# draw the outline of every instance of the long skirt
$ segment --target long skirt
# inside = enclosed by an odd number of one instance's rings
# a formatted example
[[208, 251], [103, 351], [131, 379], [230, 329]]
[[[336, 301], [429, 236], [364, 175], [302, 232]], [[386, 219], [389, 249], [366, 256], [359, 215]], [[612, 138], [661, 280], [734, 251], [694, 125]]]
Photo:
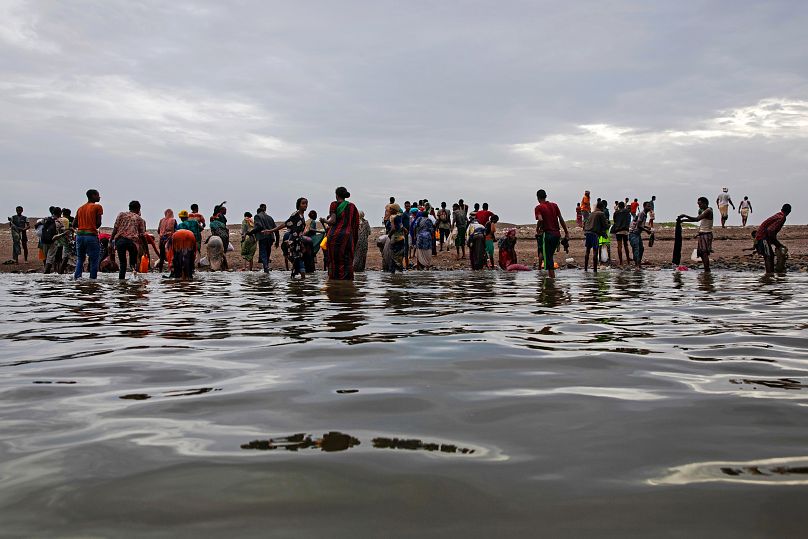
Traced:
[[253, 236], [248, 236], [244, 238], [241, 244], [241, 255], [244, 260], [248, 262], [252, 262], [255, 256], [257, 245], [257, 243]]
[[328, 274], [330, 279], [347, 280], [353, 280], [354, 276], [354, 270], [353, 266], [355, 250], [355, 240], [349, 232], [340, 232], [342, 233], [329, 234], [327, 243], [328, 257]]
[[182, 279], [191, 279], [193, 276], [197, 246], [196, 239], [193, 233], [187, 230], [177, 230], [173, 236], [172, 241], [173, 255], [171, 277]]
[[367, 255], [368, 251], [368, 245], [365, 241], [364, 244], [358, 244], [354, 256], [354, 272], [363, 272], [365, 271]]
[[426, 249], [420, 249], [420, 248], [416, 250], [416, 260], [419, 265], [427, 268], [431, 267], [432, 263], [432, 258], [433, 256], [431, 247]]
[[470, 245], [470, 262], [472, 270], [479, 270], [483, 269], [486, 263], [485, 237], [481, 234], [474, 234], [469, 241]]

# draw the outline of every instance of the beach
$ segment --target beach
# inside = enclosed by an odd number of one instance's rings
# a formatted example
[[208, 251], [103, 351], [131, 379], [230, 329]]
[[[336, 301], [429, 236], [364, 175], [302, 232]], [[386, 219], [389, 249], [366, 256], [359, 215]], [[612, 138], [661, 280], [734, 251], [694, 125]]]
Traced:
[[[750, 235], [754, 227], [739, 227], [715, 228], [713, 247], [714, 251], [711, 261], [714, 269], [730, 269], [740, 271], [763, 271], [763, 259], [751, 251], [753, 243]], [[808, 225], [786, 225], [777, 237], [789, 248], [788, 271], [808, 271]], [[656, 225], [655, 230], [655, 245], [648, 248], [647, 235], [642, 235], [646, 246], [643, 262], [648, 268], [670, 268], [674, 231], [673, 225]], [[537, 255], [534, 224], [518, 225], [499, 223], [498, 228], [498, 237], [502, 237], [508, 228], [517, 228], [517, 241], [516, 250], [519, 263], [533, 268], [537, 261]], [[584, 257], [583, 229], [570, 227], [570, 251], [555, 254], [561, 269], [583, 267]], [[42, 263], [37, 259], [36, 234], [29, 230], [29, 262], [17, 264], [0, 264], [0, 272], [30, 272], [41, 271]], [[438, 252], [433, 258], [434, 270], [469, 270], [468, 258], [458, 260], [454, 248], [449, 251]], [[230, 269], [237, 270], [244, 268], [245, 264], [239, 253], [241, 225], [230, 225], [230, 238], [235, 247], [227, 256]], [[694, 269], [700, 268], [701, 264], [690, 259], [691, 251], [696, 248], [695, 228], [685, 226], [682, 253], [682, 264]], [[375, 239], [385, 232], [382, 227], [374, 227], [371, 237], [366, 268], [369, 272], [381, 270], [381, 254], [375, 246]], [[10, 230], [6, 225], [0, 232], [0, 259], [4, 262], [11, 258], [12, 246]], [[285, 270], [282, 251], [273, 247], [271, 255], [271, 270]], [[612, 257], [615, 264], [617, 260], [617, 246], [612, 235]], [[318, 255], [318, 270], [323, 269], [322, 255]], [[256, 255], [254, 265], [255, 270], [261, 269]], [[204, 230], [203, 238], [209, 237], [209, 230]], [[110, 232], [111, 228], [103, 227], [101, 232]], [[564, 261], [571, 257], [573, 262], [568, 264]], [[155, 229], [148, 230], [156, 236]]]

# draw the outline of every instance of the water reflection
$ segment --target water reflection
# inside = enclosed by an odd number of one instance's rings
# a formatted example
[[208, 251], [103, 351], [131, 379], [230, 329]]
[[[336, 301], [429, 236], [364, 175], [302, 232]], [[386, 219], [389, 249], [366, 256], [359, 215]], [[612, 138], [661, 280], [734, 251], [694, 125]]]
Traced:
[[[294, 451], [312, 449], [328, 452], [345, 451], [354, 447], [361, 445], [361, 441], [356, 437], [336, 431], [331, 431], [319, 437], [303, 433], [261, 440], [256, 440], [240, 445], [242, 449], [263, 451], [281, 449], [288, 451]], [[370, 445], [375, 449], [400, 450], [436, 452], [444, 454], [470, 455], [475, 453], [475, 449], [442, 442], [425, 442], [419, 439], [405, 439], [385, 437], [373, 437]]]

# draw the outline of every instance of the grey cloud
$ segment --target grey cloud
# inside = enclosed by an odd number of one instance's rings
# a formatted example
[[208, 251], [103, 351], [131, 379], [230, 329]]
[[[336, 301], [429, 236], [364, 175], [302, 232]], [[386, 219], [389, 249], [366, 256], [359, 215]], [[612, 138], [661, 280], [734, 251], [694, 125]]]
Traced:
[[[583, 188], [629, 196], [659, 195], [663, 219], [691, 207], [696, 196], [726, 184], [757, 199], [758, 218], [803, 187], [805, 138], [783, 135], [784, 118], [775, 120], [777, 135], [759, 132], [698, 139], [695, 132], [717, 128], [709, 123], [728, 111], [743, 111], [767, 101], [796, 103], [808, 100], [807, 4], [791, 2], [576, 2], [566, 7], [554, 2], [189, 2], [89, 0], [68, 2], [4, 2], [0, 8], [0, 158], [0, 183], [13, 198], [32, 208], [81, 203], [81, 192], [91, 184], [103, 190], [108, 212], [122, 208], [129, 198], [140, 198], [152, 222], [167, 204], [177, 208], [195, 199], [207, 206], [227, 197], [237, 213], [266, 200], [282, 216], [302, 193], [322, 212], [338, 184], [347, 184], [372, 221], [378, 220], [385, 197], [489, 200], [508, 221], [530, 221], [535, 188], [548, 187], [564, 208], [571, 208]], [[580, 125], [628, 130], [619, 145]], [[799, 206], [793, 217], [804, 221], [808, 216]]]

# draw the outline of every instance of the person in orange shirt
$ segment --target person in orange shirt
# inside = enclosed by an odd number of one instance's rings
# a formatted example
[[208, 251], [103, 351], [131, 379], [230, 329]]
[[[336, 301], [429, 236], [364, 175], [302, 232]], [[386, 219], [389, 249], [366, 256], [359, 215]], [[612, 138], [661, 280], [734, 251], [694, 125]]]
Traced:
[[581, 213], [582, 221], [585, 223], [591, 212], [591, 204], [590, 191], [586, 190], [580, 204], [581, 208]]
[[100, 245], [98, 235], [102, 220], [103, 208], [99, 203], [101, 199], [99, 192], [93, 188], [86, 192], [88, 202], [80, 207], [77, 211], [74, 221], [76, 232], [76, 245], [77, 259], [74, 279], [81, 278], [85, 259], [89, 258], [90, 279], [97, 279], [100, 257]]

